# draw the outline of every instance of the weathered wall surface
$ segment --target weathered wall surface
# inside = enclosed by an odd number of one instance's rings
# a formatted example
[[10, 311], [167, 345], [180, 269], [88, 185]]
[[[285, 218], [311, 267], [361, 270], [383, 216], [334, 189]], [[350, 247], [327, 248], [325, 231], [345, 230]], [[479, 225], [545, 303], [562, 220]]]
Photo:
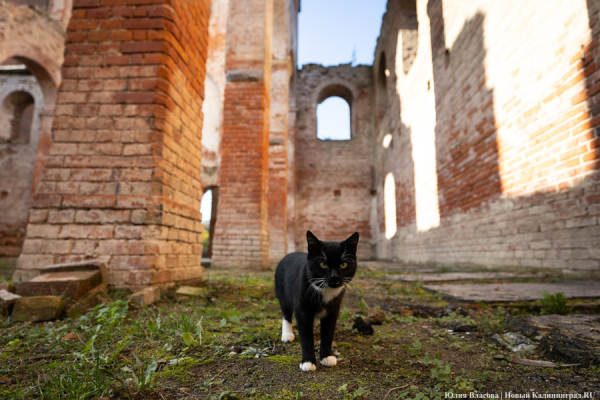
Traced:
[[201, 179], [204, 188], [218, 186], [220, 158], [219, 149], [223, 116], [223, 102], [226, 82], [225, 76], [227, 20], [229, 9], [229, 0], [212, 0], [211, 4], [209, 26], [208, 54], [206, 68], [205, 91], [206, 96], [203, 105], [204, 122], [202, 136], [202, 166]]
[[205, 71], [209, 6], [208, 1], [189, 2], [174, 0], [158, 4], [151, 0], [80, 0], [75, 2], [68, 30], [62, 85], [58, 96], [53, 129], [54, 139], [32, 205], [26, 239], [14, 280], [26, 279], [36, 274], [39, 268], [52, 263], [96, 259], [109, 263], [111, 285], [136, 287], [154, 284], [166, 284], [201, 277], [201, 226], [199, 211], [202, 189], [199, 178], [201, 163], [201, 112]]
[[[57, 87], [61, 80], [60, 68], [64, 58], [64, 29], [58, 21], [36, 9], [4, 2], [0, 4], [0, 63], [9, 62], [14, 67], [27, 69], [26, 75], [4, 74], [0, 80], [0, 104], [4, 103], [5, 98], [16, 91], [24, 91], [34, 97], [35, 107], [29, 140], [25, 142], [3, 140], [0, 158], [2, 165], [2, 190], [5, 194], [0, 201], [0, 217], [2, 234], [0, 256], [18, 256], [24, 239], [31, 193], [37, 186], [44, 158], [48, 151], [51, 141], [51, 127], [53, 118]], [[9, 116], [2, 115], [3, 126]]]
[[[44, 108], [44, 98], [39, 84], [33, 75], [0, 74], [0, 124], [0, 179], [0, 257], [17, 257], [20, 253], [25, 234], [29, 209], [34, 168], [40, 129], [40, 115]], [[30, 131], [28, 139], [12, 138], [6, 132], [6, 123], [11, 122], [15, 115], [5, 115], [5, 111], [9, 112], [14, 110], [4, 109], [9, 96], [17, 92], [30, 94], [34, 101], [33, 117], [30, 123]]]
[[[371, 144], [374, 138], [372, 114], [373, 84], [372, 72], [370, 66], [356, 66], [344, 65], [326, 68], [319, 65], [311, 64], [305, 66], [298, 72], [297, 101], [296, 166], [297, 176], [297, 201], [298, 205], [296, 219], [297, 228], [296, 247], [300, 252], [306, 248], [306, 231], [309, 230], [322, 240], [344, 240], [357, 230], [361, 236], [359, 246], [359, 258], [366, 259], [374, 256], [371, 225], [372, 155]], [[328, 97], [337, 95], [346, 97], [351, 109], [351, 123], [352, 139], [347, 141], [319, 140], [317, 136], [316, 108], [319, 103]]]
[[219, 185], [219, 204], [213, 244], [213, 264], [217, 267], [268, 268], [269, 239], [268, 230], [268, 155], [270, 108], [273, 2], [264, 0], [230, 1], [227, 35], [226, 78], [221, 145], [221, 163]]
[[[379, 254], [408, 261], [433, 262], [444, 264], [461, 263], [495, 266], [512, 265], [591, 271], [600, 270], [600, 255], [597, 250], [600, 243], [598, 179], [598, 78], [598, 4], [581, 0], [573, 1], [488, 2], [484, 1], [423, 0], [416, 2], [418, 26], [418, 49], [407, 74], [401, 45], [403, 33], [392, 16], [386, 15], [375, 57], [383, 51], [396, 62], [391, 73], [397, 77], [387, 81], [388, 91], [394, 90], [401, 104], [401, 111], [387, 108], [400, 118], [400, 138], [405, 131], [406, 146], [387, 150], [405, 161], [406, 169], [395, 167], [396, 173], [412, 187], [415, 203], [398, 206], [398, 233], [390, 240], [379, 237]], [[389, 1], [389, 11], [411, 2]], [[419, 164], [423, 159], [436, 166], [434, 171]], [[384, 176], [386, 172], [379, 163], [377, 177]], [[403, 197], [398, 189], [398, 204]], [[390, 163], [383, 168], [394, 169]]]

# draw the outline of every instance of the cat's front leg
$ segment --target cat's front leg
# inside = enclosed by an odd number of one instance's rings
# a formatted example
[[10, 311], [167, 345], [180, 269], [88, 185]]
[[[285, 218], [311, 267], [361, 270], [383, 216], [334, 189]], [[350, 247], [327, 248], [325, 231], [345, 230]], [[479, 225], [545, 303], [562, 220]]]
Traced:
[[321, 320], [321, 326], [320, 333], [321, 341], [319, 355], [320, 361], [322, 365], [330, 367], [337, 365], [337, 359], [333, 353], [332, 346], [336, 324], [339, 312], [339, 308], [329, 312], [328, 315]]
[[316, 370], [316, 361], [314, 345], [313, 326], [313, 320], [314, 316], [301, 311], [295, 311], [298, 332], [302, 350], [302, 360], [300, 365], [300, 369], [305, 372], [313, 371]]

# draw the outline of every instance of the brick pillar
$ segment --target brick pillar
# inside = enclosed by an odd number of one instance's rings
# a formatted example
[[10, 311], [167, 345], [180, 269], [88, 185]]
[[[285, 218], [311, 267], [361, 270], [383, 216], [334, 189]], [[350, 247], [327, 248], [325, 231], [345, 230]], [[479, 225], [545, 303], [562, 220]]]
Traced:
[[199, 209], [202, 192], [200, 177], [202, 106], [208, 31], [209, 0], [75, 0], [66, 40], [66, 51], [53, 126], [53, 139], [32, 204], [26, 240], [14, 279], [18, 281], [34, 276], [39, 268], [55, 263], [98, 259], [109, 263], [110, 285], [136, 287], [159, 284], [164, 285], [201, 277], [201, 226]]
[[213, 264], [217, 267], [268, 268], [268, 206], [267, 202], [268, 180], [268, 153], [271, 71], [272, 0], [230, 0], [227, 36], [226, 77], [221, 148], [219, 215], [216, 222], [213, 246]]
[[287, 240], [287, 206], [288, 184], [288, 125], [290, 77], [292, 70], [292, 61], [290, 57], [289, 40], [285, 0], [274, 0], [273, 35], [273, 49], [271, 87], [271, 102], [269, 148], [269, 193], [268, 197], [269, 239], [269, 263], [274, 267], [288, 251]]

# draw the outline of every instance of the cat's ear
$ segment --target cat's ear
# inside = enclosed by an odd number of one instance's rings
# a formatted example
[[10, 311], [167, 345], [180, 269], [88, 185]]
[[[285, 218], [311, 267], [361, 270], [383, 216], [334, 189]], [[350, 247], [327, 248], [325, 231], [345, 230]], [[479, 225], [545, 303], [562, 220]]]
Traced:
[[317, 237], [311, 232], [307, 230], [307, 234], [308, 251], [310, 255], [310, 253], [321, 252], [322, 247], [321, 243]]
[[360, 233], [356, 232], [353, 234], [347, 239], [345, 241], [347, 251], [351, 253], [356, 254], [359, 238], [359, 234]]

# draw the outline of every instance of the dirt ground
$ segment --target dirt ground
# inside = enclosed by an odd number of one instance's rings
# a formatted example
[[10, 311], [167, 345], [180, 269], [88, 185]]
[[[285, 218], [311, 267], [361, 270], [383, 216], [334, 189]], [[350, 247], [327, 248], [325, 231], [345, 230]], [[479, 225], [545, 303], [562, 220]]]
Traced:
[[[506, 398], [508, 392], [531, 398], [545, 394], [572, 394], [581, 398], [600, 398], [600, 366], [540, 368], [513, 364], [511, 351], [497, 343], [491, 336], [507, 331], [507, 316], [548, 312], [539, 303], [494, 305], [449, 302], [440, 295], [422, 290], [422, 283], [405, 283], [384, 279], [387, 272], [371, 268], [360, 268], [344, 300], [335, 338], [336, 349], [340, 352], [337, 366], [330, 368], [319, 365], [315, 372], [306, 373], [299, 370], [301, 350], [297, 337], [291, 344], [281, 344], [279, 304], [274, 297], [272, 273], [247, 274], [242, 276], [225, 275], [206, 269], [201, 295], [193, 298], [175, 299], [173, 290], [164, 294], [161, 301], [145, 309], [135, 309], [125, 301], [126, 291], [109, 292], [113, 302], [108, 306], [99, 306], [81, 318], [34, 324], [5, 321], [0, 323], [0, 398], [95, 399], [100, 398], [175, 399], [368, 399], [490, 397], [496, 395]], [[363, 316], [359, 303], [362, 298], [372, 308], [384, 309], [387, 319], [382, 325], [375, 325], [373, 336], [365, 336], [352, 329], [355, 318]], [[521, 357], [543, 361], [544, 354], [536, 353]], [[315, 329], [315, 342], [318, 338], [318, 325]]]

